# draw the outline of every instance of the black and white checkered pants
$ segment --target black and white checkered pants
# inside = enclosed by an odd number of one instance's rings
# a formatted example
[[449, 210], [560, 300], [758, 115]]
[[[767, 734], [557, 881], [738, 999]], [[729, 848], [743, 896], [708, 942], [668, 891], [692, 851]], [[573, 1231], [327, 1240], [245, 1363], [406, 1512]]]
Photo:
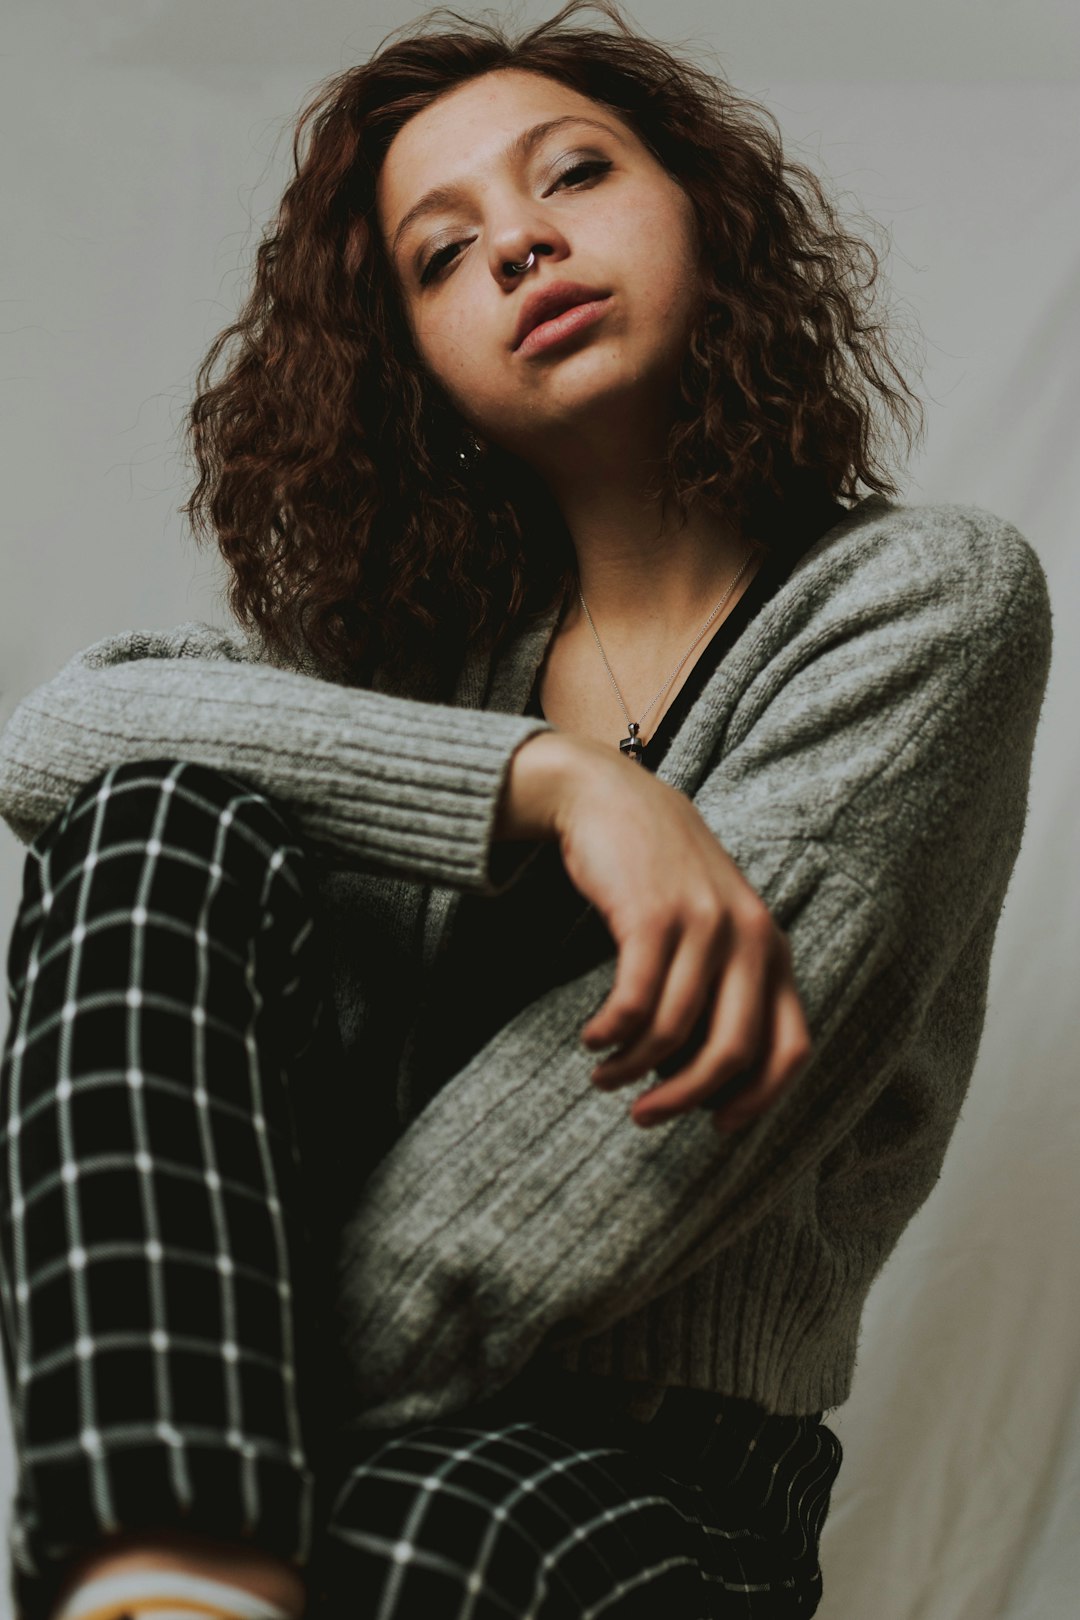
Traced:
[[0, 1302], [3, 1352], [18, 1470], [8, 1544], [18, 1620], [46, 1620], [69, 1561], [114, 1533], [167, 1528], [257, 1544], [305, 1571], [311, 1620], [523, 1620], [811, 1616], [822, 1594], [817, 1542], [841, 1459], [839, 1440], [819, 1419], [769, 1416], [749, 1402], [727, 1400], [716, 1422], [696, 1392], [673, 1391], [653, 1424], [605, 1414], [600, 1400], [528, 1396], [511, 1388], [445, 1422], [382, 1435], [341, 1437], [333, 1422], [339, 1366], [329, 1330], [333, 1236], [346, 1212], [348, 1181], [340, 1147], [363, 1128], [331, 1007], [312, 859], [290, 817], [272, 799], [229, 774], [185, 760], [155, 759], [113, 767], [83, 786], [30, 847], [8, 959], [9, 1028], [0, 1069]]

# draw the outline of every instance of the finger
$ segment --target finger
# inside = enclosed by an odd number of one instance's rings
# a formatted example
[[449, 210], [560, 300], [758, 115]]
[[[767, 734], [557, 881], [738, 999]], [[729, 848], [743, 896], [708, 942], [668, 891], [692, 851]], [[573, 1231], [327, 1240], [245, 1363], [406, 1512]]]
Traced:
[[624, 941], [619, 951], [615, 980], [609, 996], [597, 1013], [583, 1028], [580, 1039], [588, 1046], [599, 1047], [633, 1041], [648, 1023], [660, 992], [675, 945], [674, 930], [640, 927]]
[[639, 1097], [630, 1112], [637, 1123], [657, 1123], [697, 1106], [725, 1083], [762, 1061], [764, 1044], [768, 1037], [768, 1021], [771, 996], [769, 966], [754, 965], [744, 952], [730, 962], [721, 980], [703, 1044], [681, 1071]]
[[[785, 979], [774, 997], [768, 1020], [768, 1029], [759, 1063], [735, 1074], [741, 1084], [729, 1103], [711, 1112], [711, 1121], [718, 1130], [727, 1132], [741, 1128], [766, 1111], [801, 1073], [812, 1056], [812, 1043], [801, 1004], [793, 985]], [[690, 1087], [681, 1106], [664, 1109], [663, 1115], [650, 1115], [650, 1122], [655, 1123], [701, 1106], [702, 1101], [724, 1089], [728, 1076], [721, 1074], [710, 1082], [705, 1075], [703, 1085], [689, 1069], [677, 1083]], [[649, 1101], [656, 1093], [648, 1093]]]
[[730, 927], [718, 931], [713, 922], [686, 930], [672, 960], [655, 1012], [638, 1039], [603, 1061], [594, 1071], [593, 1080], [603, 1088], [614, 1088], [646, 1074], [663, 1060], [687, 1046], [696, 1032], [698, 1043], [706, 1036], [701, 1020], [709, 1015], [717, 990], [718, 975], [723, 970], [730, 953]]
[[728, 1106], [715, 1112], [713, 1118], [717, 1129], [726, 1131], [738, 1129], [767, 1111], [804, 1071], [813, 1054], [813, 1045], [804, 1010], [793, 983], [786, 978], [782, 983], [773, 1004], [772, 1035], [770, 1057], [757, 1078]]

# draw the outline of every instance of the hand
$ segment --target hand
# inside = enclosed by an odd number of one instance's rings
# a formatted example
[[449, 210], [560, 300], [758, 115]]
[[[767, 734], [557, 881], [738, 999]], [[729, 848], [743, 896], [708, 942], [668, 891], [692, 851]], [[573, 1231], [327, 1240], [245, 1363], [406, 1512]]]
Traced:
[[[811, 1037], [796, 989], [787, 937], [687, 797], [600, 743], [559, 733], [531, 737], [516, 754], [521, 776], [507, 799], [517, 812], [502, 827], [557, 838], [568, 877], [600, 913], [618, 948], [617, 974], [609, 998], [581, 1033], [589, 1048], [616, 1047], [592, 1072], [593, 1083], [610, 1090], [639, 1079], [676, 1054], [675, 1068], [665, 1064], [664, 1081], [637, 1099], [630, 1113], [637, 1124], [654, 1124], [691, 1110], [722, 1088], [738, 1089], [737, 1099], [711, 1116], [718, 1129], [735, 1130], [768, 1108], [811, 1056]], [[530, 777], [530, 751], [538, 773]]]

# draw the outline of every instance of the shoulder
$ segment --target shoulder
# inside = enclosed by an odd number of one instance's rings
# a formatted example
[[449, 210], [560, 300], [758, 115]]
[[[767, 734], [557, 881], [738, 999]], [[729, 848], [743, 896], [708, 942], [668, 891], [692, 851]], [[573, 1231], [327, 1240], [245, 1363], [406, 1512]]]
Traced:
[[943, 631], [963, 629], [967, 640], [984, 635], [992, 641], [1013, 626], [1050, 643], [1051, 613], [1047, 576], [1037, 550], [1013, 523], [974, 504], [898, 505], [876, 496], [868, 499], [814, 542], [792, 571], [786, 586], [807, 606], [825, 614], [880, 622], [883, 617], [922, 619]]
[[893, 751], [898, 737], [930, 747], [935, 734], [949, 732], [951, 748], [1004, 746], [1009, 732], [1026, 746], [1044, 699], [1052, 653], [1052, 620], [1046, 574], [1035, 549], [1012, 523], [977, 506], [944, 504], [902, 506], [874, 496], [814, 541], [755, 623], [757, 637], [745, 647], [746, 667], [737, 692], [738, 716], [727, 733], [729, 739], [749, 738], [760, 726], [784, 731], [786, 749], [792, 737], [841, 749], [852, 747], [855, 731], [877, 759], [877, 745]]

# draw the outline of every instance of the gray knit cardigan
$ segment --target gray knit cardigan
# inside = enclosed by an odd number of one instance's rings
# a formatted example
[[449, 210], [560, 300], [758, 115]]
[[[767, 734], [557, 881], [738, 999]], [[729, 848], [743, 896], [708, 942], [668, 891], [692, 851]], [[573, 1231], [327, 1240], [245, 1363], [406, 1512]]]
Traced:
[[726, 1392], [788, 1415], [838, 1407], [850, 1393], [862, 1309], [872, 1281], [937, 1180], [978, 1054], [993, 941], [1025, 825], [1031, 758], [1052, 652], [1047, 578], [1033, 548], [1013, 526], [974, 506], [900, 506], [873, 495], [817, 539], [719, 664], [675, 736], [657, 774], [689, 798], [787, 934], [814, 1049], [810, 1064], [764, 1116], [723, 1138], [700, 1110], [646, 1130], [626, 1117], [635, 1089], [598, 1093], [579, 1032], [613, 987], [615, 956], [537, 997], [430, 1096], [418, 1095], [408, 1061], [432, 966], [453, 944], [454, 907], [462, 892], [501, 893], [541, 846], [492, 839], [500, 795], [514, 749], [546, 723], [522, 713], [555, 624], [555, 609], [525, 623], [495, 665], [473, 648], [449, 704], [322, 679], [314, 663], [271, 663], [255, 636], [199, 624], [106, 636], [21, 701], [0, 736], [0, 812], [21, 841], [34, 839], [79, 785], [114, 762], [171, 754], [226, 768], [279, 799], [306, 834], [317, 868], [343, 1044], [356, 1086], [393, 1088], [396, 1136], [358, 1182], [336, 1259], [338, 1323], [349, 1375], [346, 1426], [373, 1431], [438, 1418], [545, 1368]]

